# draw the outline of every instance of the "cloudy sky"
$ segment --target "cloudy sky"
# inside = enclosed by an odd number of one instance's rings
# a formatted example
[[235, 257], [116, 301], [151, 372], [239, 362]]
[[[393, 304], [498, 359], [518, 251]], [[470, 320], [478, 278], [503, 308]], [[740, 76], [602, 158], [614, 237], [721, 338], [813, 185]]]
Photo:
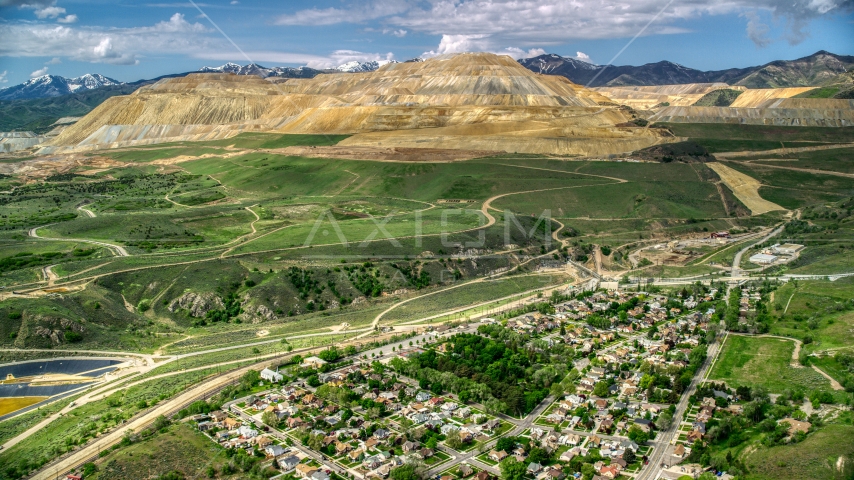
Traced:
[[284, 1], [222, 0], [145, 2], [118, 0], [0, 0], [0, 89], [46, 73], [70, 77], [97, 72], [125, 82], [230, 62], [245, 64], [250, 60], [265, 65], [332, 67], [351, 60], [398, 60], [464, 51], [491, 51], [519, 58], [549, 52], [605, 65], [621, 51], [613, 63], [637, 65], [664, 60], [703, 70], [759, 65], [773, 60], [798, 58], [822, 49], [841, 54], [854, 54], [854, 0], [354, 0]]

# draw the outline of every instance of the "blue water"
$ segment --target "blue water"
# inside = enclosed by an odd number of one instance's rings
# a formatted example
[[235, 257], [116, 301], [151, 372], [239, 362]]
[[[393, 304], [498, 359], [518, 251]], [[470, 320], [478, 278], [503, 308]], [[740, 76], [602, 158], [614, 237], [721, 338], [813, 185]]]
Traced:
[[32, 361], [22, 362], [0, 365], [0, 380], [4, 380], [8, 374], [12, 374], [16, 378], [46, 374], [78, 374], [98, 370], [85, 375], [94, 377], [106, 373], [115, 369], [115, 365], [122, 363], [124, 359], [48, 359]]

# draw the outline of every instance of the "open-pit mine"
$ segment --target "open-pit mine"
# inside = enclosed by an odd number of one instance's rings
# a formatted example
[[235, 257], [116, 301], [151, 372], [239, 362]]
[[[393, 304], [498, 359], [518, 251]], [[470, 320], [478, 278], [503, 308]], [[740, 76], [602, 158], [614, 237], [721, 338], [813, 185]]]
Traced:
[[111, 98], [46, 144], [42, 153], [74, 152], [168, 142], [229, 138], [243, 132], [352, 134], [342, 145], [356, 147], [434, 148], [574, 155], [599, 155], [628, 152], [670, 140], [664, 133], [632, 125], [633, 114], [596, 92], [577, 85], [564, 78], [533, 73], [508, 57], [482, 53], [438, 56], [423, 62], [389, 64], [372, 73], [324, 74], [311, 79], [279, 79], [227, 74], [192, 74], [182, 78], [165, 79], [125, 96]]

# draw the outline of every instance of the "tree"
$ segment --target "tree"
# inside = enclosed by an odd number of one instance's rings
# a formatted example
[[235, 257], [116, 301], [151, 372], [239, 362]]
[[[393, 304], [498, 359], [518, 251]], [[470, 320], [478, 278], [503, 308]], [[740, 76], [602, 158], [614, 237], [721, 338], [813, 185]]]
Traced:
[[318, 357], [328, 362], [334, 362], [340, 358], [342, 354], [338, 350], [336, 346], [332, 346], [318, 354]]
[[498, 451], [504, 451], [507, 453], [511, 452], [514, 448], [516, 443], [516, 437], [502, 437], [497, 441], [495, 448]]
[[649, 438], [649, 434], [636, 425], [632, 425], [628, 432], [628, 437], [633, 441], [639, 445], [645, 444]]
[[532, 448], [528, 456], [527, 461], [530, 462], [542, 464], [546, 463], [550, 460], [550, 456], [544, 449], [537, 447]]
[[462, 447], [463, 443], [459, 435], [459, 429], [451, 429], [447, 435], [446, 444], [451, 448], [456, 450]]
[[665, 430], [669, 428], [673, 421], [673, 414], [668, 410], [664, 410], [658, 417], [655, 422], [656, 426], [661, 430]]
[[262, 414], [261, 419], [264, 424], [269, 426], [273, 428], [277, 428], [280, 422], [278, 416], [274, 412], [268, 411]]
[[414, 465], [407, 463], [396, 468], [391, 471], [390, 475], [393, 480], [420, 480], [419, 476], [417, 476]]
[[321, 434], [316, 435], [310, 435], [308, 441], [308, 447], [316, 451], [320, 451], [323, 446], [323, 439], [325, 437]]
[[628, 447], [623, 455], [623, 460], [624, 460], [629, 464], [630, 464], [634, 463], [637, 459], [637, 458], [634, 451], [629, 448]]
[[593, 391], [593, 395], [600, 397], [606, 397], [608, 394], [608, 384], [603, 381], [599, 381], [595, 386]]
[[593, 465], [589, 463], [584, 463], [581, 467], [581, 471], [583, 480], [591, 480], [596, 473], [595, 469]]
[[310, 375], [306, 380], [306, 382], [309, 386], [316, 387], [320, 386], [321, 384], [317, 375]]
[[513, 457], [508, 457], [501, 461], [499, 465], [502, 480], [523, 480], [527, 472], [526, 465], [518, 461]]
[[97, 466], [93, 463], [91, 462], [87, 462], [89, 463], [84, 464], [82, 469], [83, 477], [86, 478], [92, 475], [94, 475], [94, 473], [98, 471], [98, 470]]

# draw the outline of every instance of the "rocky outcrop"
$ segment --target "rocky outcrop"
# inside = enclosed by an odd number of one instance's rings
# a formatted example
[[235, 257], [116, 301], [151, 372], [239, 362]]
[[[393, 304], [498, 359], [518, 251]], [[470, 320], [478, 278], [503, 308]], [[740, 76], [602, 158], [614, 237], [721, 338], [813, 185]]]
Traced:
[[278, 319], [277, 315], [265, 305], [252, 306], [246, 304], [243, 308], [243, 312], [239, 316], [241, 321], [249, 323], [260, 323], [264, 321], [273, 321]]
[[192, 317], [197, 318], [202, 318], [206, 316], [207, 312], [212, 310], [223, 309], [224, 305], [221, 298], [212, 293], [204, 293], [186, 292], [180, 297], [173, 300], [168, 306], [168, 310], [173, 313], [178, 310], [187, 310]]
[[61, 344], [62, 334], [63, 334], [62, 330], [56, 329], [51, 329], [46, 327], [38, 326], [34, 330], [35, 335], [44, 338], [50, 339], [52, 344], [57, 345]]
[[37, 337], [48, 340], [55, 346], [64, 343], [65, 339], [65, 333], [70, 331], [81, 334], [85, 331], [85, 327], [83, 323], [68, 318], [37, 315], [32, 315], [25, 313], [21, 326], [16, 337], [15, 344], [16, 348], [24, 348], [31, 346], [30, 341]]

